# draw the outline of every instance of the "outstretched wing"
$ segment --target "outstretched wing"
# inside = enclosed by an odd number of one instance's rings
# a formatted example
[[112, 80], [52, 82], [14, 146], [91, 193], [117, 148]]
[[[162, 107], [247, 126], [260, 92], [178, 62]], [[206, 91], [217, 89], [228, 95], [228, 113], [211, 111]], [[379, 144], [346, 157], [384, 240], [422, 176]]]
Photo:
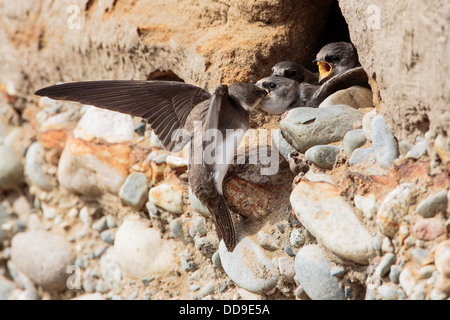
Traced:
[[165, 148], [170, 151], [178, 151], [181, 147], [178, 141], [173, 141], [172, 136], [175, 130], [183, 128], [190, 111], [199, 103], [210, 98], [210, 93], [198, 87], [180, 82], [170, 81], [145, 81], [123, 80], [108, 80], [104, 81], [92, 81], [68, 83], [48, 87], [38, 90], [35, 94], [41, 96], [45, 96], [53, 99], [74, 101], [143, 118], [149, 123]]
[[307, 102], [307, 107], [317, 107], [329, 96], [337, 91], [346, 89], [352, 86], [358, 85], [365, 87], [370, 88], [368, 82], [368, 78], [366, 73], [362, 67], [356, 67], [334, 77], [329, 80], [322, 85], [320, 87], [314, 94], [312, 98]]

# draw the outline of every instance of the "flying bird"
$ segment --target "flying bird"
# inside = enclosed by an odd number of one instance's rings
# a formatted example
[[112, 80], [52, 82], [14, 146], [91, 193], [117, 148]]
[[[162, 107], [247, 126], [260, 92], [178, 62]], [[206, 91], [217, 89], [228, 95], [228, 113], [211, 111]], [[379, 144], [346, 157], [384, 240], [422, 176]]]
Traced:
[[210, 211], [220, 240], [223, 240], [228, 250], [233, 251], [237, 241], [233, 222], [228, 205], [223, 195], [223, 180], [234, 157], [237, 147], [249, 125], [249, 112], [254, 109], [267, 94], [267, 91], [252, 84], [239, 83], [229, 86], [219, 85], [212, 94], [202, 88], [181, 82], [165, 81], [105, 80], [68, 83], [51, 86], [39, 90], [34, 94], [60, 100], [69, 100], [127, 114], [145, 119], [159, 138], [164, 148], [172, 152], [178, 152], [190, 142], [190, 159], [188, 177], [191, 190]]

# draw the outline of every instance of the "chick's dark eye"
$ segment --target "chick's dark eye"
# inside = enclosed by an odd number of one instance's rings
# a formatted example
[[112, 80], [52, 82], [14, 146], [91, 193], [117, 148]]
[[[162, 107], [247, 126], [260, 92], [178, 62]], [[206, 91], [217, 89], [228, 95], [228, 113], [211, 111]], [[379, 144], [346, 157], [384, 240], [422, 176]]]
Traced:
[[297, 71], [293, 70], [294, 71], [290, 71], [288, 72], [289, 76], [294, 77], [297, 75]]
[[277, 85], [275, 83], [271, 83], [270, 82], [269, 87], [272, 89], [276, 88]]
[[340, 57], [338, 56], [332, 56], [331, 59], [333, 62], [336, 62], [340, 60]]

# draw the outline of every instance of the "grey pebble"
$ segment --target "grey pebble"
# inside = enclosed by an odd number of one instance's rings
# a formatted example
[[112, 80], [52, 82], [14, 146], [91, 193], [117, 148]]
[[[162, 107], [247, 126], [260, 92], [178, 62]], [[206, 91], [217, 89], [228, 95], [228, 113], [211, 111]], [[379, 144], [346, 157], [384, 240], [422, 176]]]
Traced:
[[430, 300], [443, 300], [447, 299], [447, 294], [446, 294], [439, 290], [435, 288], [430, 293]]
[[207, 229], [206, 227], [204, 218], [200, 217], [196, 217], [198, 218], [195, 218], [193, 224], [195, 229], [201, 236], [205, 236], [207, 233]]
[[220, 255], [218, 251], [217, 251], [213, 254], [212, 259], [213, 267], [221, 269], [223, 269], [220, 258]]
[[115, 232], [111, 229], [109, 229], [104, 231], [99, 235], [101, 235], [101, 239], [107, 243], [113, 245], [114, 243], [115, 236]]
[[314, 300], [342, 300], [346, 297], [336, 278], [332, 276], [330, 272], [332, 265], [323, 249], [316, 245], [308, 245], [300, 249], [295, 259], [295, 266], [296, 278], [300, 283], [307, 295]]
[[192, 285], [188, 288], [192, 291], [195, 292], [199, 290], [200, 290], [201, 287], [198, 285]]
[[399, 282], [400, 272], [401, 274], [402, 269], [400, 266], [396, 265], [392, 265], [390, 269], [389, 277], [390, 281], [396, 284], [400, 283]]
[[296, 255], [294, 251], [293, 252], [293, 248], [289, 246], [286, 246], [284, 249], [285, 253], [289, 256], [294, 257]]
[[92, 224], [92, 228], [97, 231], [101, 232], [108, 229], [107, 221], [105, 215], [98, 220]]
[[41, 189], [48, 192], [52, 190], [53, 186], [49, 178], [45, 172], [43, 168], [44, 162], [44, 152], [39, 143], [35, 141], [28, 149], [26, 154], [24, 171], [25, 175], [29, 180], [32, 184], [37, 186]]
[[353, 165], [365, 162], [369, 156], [373, 154], [375, 150], [372, 148], [358, 148], [353, 151], [351, 156], [349, 160], [349, 164], [352, 165]]
[[203, 255], [208, 258], [211, 258], [218, 249], [218, 245], [217, 241], [211, 240], [211, 239], [207, 237], [203, 237], [201, 238], [197, 238], [195, 241], [195, 246], [198, 251]]
[[348, 131], [353, 130], [353, 122], [363, 119], [364, 113], [345, 105], [337, 105], [324, 108], [297, 108], [290, 110], [286, 117], [280, 123], [280, 128], [287, 142], [300, 152], [304, 153], [310, 148], [317, 145], [326, 145], [330, 143], [340, 141]]
[[294, 247], [298, 247], [302, 246], [305, 242], [305, 238], [303, 234], [301, 229], [298, 228], [294, 228], [290, 236], [290, 244]]
[[432, 194], [425, 199], [420, 202], [416, 210], [419, 214], [425, 218], [433, 217], [439, 212], [446, 212], [448, 207], [447, 190], [442, 190]]
[[346, 133], [343, 140], [344, 149], [345, 153], [349, 156], [353, 153], [354, 150], [364, 145], [367, 140], [365, 136], [364, 131], [363, 129], [356, 129], [358, 130], [353, 130]]
[[424, 140], [418, 142], [414, 147], [410, 149], [406, 155], [407, 158], [419, 159], [426, 154], [427, 154], [427, 150], [429, 146], [428, 139], [422, 139]]
[[147, 177], [144, 173], [140, 172], [134, 172], [129, 175], [126, 179], [119, 192], [119, 196], [123, 204], [131, 206], [139, 210], [141, 209], [147, 200], [148, 194], [148, 181]]
[[317, 166], [321, 168], [328, 169], [332, 169], [335, 163], [337, 156], [339, 152], [339, 147], [331, 145], [318, 145], [312, 147], [306, 151], [305, 156], [306, 160], [313, 162]]
[[397, 291], [399, 290], [395, 284], [390, 284], [388, 283], [378, 287], [377, 291], [380, 296], [382, 300], [398, 300], [399, 296]]
[[419, 248], [415, 248], [411, 250], [411, 256], [413, 260], [416, 264], [421, 265], [424, 260], [429, 256], [429, 251], [425, 249]]
[[103, 280], [99, 280], [96, 285], [94, 290], [100, 293], [106, 293], [110, 291], [110, 289], [108, 285]]
[[184, 233], [181, 221], [178, 217], [177, 219], [172, 220], [170, 223], [170, 228], [172, 235], [176, 238], [177, 238], [184, 243], [185, 243], [186, 239], [185, 241]]
[[277, 129], [272, 135], [272, 144], [278, 151], [283, 157], [285, 160], [289, 162], [289, 154], [296, 152], [297, 150], [287, 142], [282, 133], [280, 129]]
[[210, 283], [203, 287], [200, 293], [202, 297], [209, 295], [214, 293], [215, 284], [214, 283]]
[[376, 159], [381, 168], [390, 169], [394, 161], [399, 155], [397, 143], [395, 139], [388, 129], [385, 122], [383, 117], [381, 115], [377, 115], [371, 120], [372, 135], [373, 147], [374, 145]]
[[375, 271], [375, 275], [381, 278], [382, 277], [384, 277], [390, 270], [391, 265], [393, 264], [395, 259], [395, 255], [391, 253], [386, 253], [382, 258], [376, 270]]

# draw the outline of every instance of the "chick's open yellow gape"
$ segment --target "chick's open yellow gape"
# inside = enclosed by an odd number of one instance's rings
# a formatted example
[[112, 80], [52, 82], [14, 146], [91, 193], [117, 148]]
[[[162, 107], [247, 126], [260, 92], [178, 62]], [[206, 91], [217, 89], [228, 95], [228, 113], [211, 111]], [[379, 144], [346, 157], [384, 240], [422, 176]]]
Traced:
[[320, 81], [326, 78], [332, 71], [332, 67], [329, 63], [322, 61], [318, 61], [317, 63], [318, 65], [320, 77], [319, 76], [319, 81]]

